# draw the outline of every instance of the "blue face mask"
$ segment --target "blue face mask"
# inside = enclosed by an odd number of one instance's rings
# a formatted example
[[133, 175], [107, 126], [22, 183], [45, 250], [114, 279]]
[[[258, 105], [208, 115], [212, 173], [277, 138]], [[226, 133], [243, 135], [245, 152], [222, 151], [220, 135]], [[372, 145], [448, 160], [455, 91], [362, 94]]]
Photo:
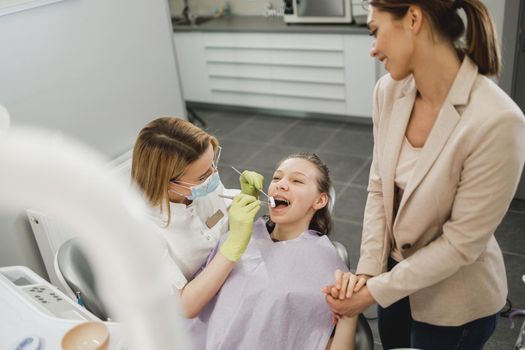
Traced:
[[[203, 197], [213, 192], [217, 189], [220, 184], [220, 178], [218, 172], [215, 172], [211, 175], [204, 181], [200, 184], [192, 186], [187, 188], [191, 190], [191, 195], [185, 197], [189, 200], [195, 200], [196, 198]], [[178, 184], [182, 186], [184, 185]]]

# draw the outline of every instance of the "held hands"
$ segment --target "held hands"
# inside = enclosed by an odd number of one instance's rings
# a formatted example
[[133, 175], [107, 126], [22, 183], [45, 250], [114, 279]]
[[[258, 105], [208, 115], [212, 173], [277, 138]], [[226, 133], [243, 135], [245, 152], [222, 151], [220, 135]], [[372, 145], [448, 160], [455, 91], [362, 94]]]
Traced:
[[341, 270], [335, 270], [335, 284], [326, 286], [321, 291], [326, 294], [326, 300], [330, 308], [334, 314], [334, 320], [343, 316], [353, 317], [365, 310], [369, 306], [376, 302], [375, 301], [369, 292], [365, 282], [372, 276], [364, 275], [355, 275], [350, 272], [343, 273]]
[[255, 216], [260, 208], [260, 201], [255, 198], [255, 197], [241, 193], [240, 195], [234, 197], [233, 201], [228, 213], [230, 231], [227, 238], [220, 248], [220, 253], [230, 261], [237, 262], [245, 251], [251, 237]]
[[258, 196], [259, 190], [263, 188], [264, 177], [256, 172], [252, 171], [245, 170], [242, 174], [239, 179], [240, 183], [241, 191], [243, 193], [257, 198]]
[[359, 292], [366, 282], [372, 276], [366, 275], [355, 275], [350, 272], [343, 273], [341, 270], [337, 269], [334, 274], [335, 278], [335, 284], [327, 286], [325, 286], [322, 290], [325, 294], [330, 295], [334, 298], [342, 300], [351, 298], [354, 292]]

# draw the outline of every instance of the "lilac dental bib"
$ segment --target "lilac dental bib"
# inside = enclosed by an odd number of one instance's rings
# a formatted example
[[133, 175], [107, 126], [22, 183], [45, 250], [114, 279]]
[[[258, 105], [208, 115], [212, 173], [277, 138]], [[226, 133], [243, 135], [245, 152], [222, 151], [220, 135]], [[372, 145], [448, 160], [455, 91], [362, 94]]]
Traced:
[[315, 231], [305, 231], [297, 239], [273, 243], [266, 228], [264, 219], [260, 219], [255, 222], [251, 240], [246, 251], [229, 276], [218, 294], [191, 324], [191, 334], [197, 349], [325, 349], [333, 329], [331, 313], [326, 303], [321, 288], [334, 282], [334, 272], [337, 268], [347, 272], [347, 268], [336, 252], [335, 248], [326, 236], [318, 236]]

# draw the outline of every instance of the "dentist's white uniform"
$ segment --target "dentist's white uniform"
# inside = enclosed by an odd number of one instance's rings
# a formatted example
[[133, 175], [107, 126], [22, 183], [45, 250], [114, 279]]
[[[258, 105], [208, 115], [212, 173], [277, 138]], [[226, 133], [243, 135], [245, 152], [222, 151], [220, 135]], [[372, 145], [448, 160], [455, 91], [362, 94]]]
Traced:
[[[170, 202], [171, 218], [169, 226], [166, 226], [168, 215], [167, 210], [161, 211], [159, 207], [152, 209], [151, 216], [161, 229], [159, 233], [161, 237], [162, 252], [160, 257], [161, 269], [175, 289], [181, 290], [205, 264], [209, 254], [217, 244], [221, 236], [228, 231], [228, 219], [227, 210], [232, 200], [220, 198], [218, 194], [234, 195], [239, 194], [240, 190], [227, 190], [221, 183], [215, 191], [205, 196], [194, 199], [190, 205]], [[210, 228], [207, 224], [208, 219], [220, 211], [223, 217]]]

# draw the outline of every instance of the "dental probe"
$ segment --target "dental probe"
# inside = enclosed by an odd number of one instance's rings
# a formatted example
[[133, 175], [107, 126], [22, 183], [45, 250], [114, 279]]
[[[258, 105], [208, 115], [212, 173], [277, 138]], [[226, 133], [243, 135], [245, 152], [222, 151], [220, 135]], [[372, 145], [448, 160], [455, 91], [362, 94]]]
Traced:
[[[234, 199], [234, 196], [226, 195], [222, 194], [218, 194], [219, 197], [232, 200]], [[269, 204], [272, 208], [276, 206], [272, 206], [272, 203], [263, 201], [261, 202], [264, 203]]]
[[[258, 189], [258, 191], [259, 191], [267, 197], [269, 201], [270, 206], [273, 208], [277, 207], [276, 206], [274, 197], [270, 196], [263, 191], [262, 189]], [[240, 171], [233, 166], [230, 167], [241, 176], [244, 176]]]

